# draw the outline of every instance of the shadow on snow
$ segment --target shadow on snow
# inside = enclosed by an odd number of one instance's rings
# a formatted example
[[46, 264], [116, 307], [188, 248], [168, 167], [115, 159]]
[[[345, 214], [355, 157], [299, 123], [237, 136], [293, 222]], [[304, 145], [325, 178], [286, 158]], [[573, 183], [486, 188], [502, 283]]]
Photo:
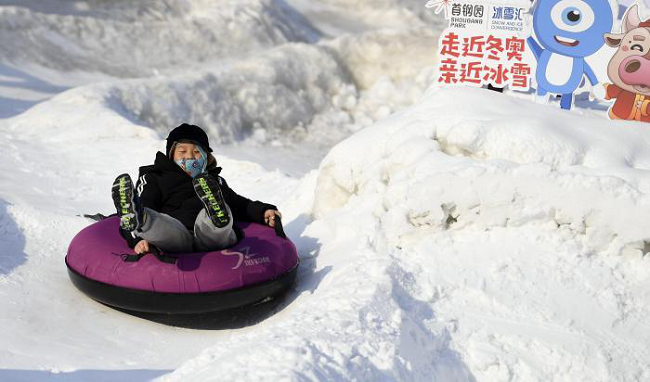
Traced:
[[8, 118], [20, 114], [35, 105], [52, 96], [62, 92], [68, 89], [68, 87], [54, 85], [20, 70], [4, 65], [0, 65], [0, 87], [25, 90], [43, 93], [41, 99], [37, 100], [36, 99], [28, 100], [17, 98], [12, 98], [9, 92], [5, 92], [4, 96], [0, 96], [0, 118]]
[[98, 382], [121, 381], [142, 382], [151, 380], [174, 371], [172, 370], [148, 370], [144, 369], [130, 370], [80, 370], [69, 372], [56, 372], [41, 370], [25, 370], [5, 369], [0, 371], [0, 380], [4, 381], [19, 382], [63, 381], [70, 382], [82, 382], [91, 381]]
[[7, 203], [0, 199], [0, 275], [8, 274], [15, 268], [26, 262], [26, 256], [24, 252], [25, 244], [25, 239], [22, 232], [7, 211]]

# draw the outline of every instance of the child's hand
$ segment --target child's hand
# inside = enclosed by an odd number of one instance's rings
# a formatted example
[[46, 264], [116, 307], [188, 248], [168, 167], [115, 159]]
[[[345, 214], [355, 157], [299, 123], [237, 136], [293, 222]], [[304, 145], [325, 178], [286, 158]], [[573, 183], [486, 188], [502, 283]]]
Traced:
[[265, 211], [264, 215], [264, 219], [265, 223], [271, 227], [275, 227], [275, 217], [278, 216], [279, 218], [283, 218], [280, 212], [276, 210], [272, 210], [270, 209]]
[[136, 244], [134, 248], [135, 253], [137, 254], [148, 253], [149, 251], [149, 244], [146, 240], [142, 240]]

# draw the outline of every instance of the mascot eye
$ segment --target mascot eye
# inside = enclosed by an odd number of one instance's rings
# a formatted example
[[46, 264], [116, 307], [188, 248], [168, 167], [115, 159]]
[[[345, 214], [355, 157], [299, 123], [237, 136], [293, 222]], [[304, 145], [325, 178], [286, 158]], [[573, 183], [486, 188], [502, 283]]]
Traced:
[[579, 0], [560, 0], [550, 11], [551, 19], [557, 28], [563, 31], [578, 33], [576, 32], [582, 32], [590, 28], [595, 23], [595, 15], [593, 10], [586, 2]]
[[644, 52], [644, 48], [640, 45], [639, 44], [636, 44], [632, 45], [630, 49], [632, 50], [636, 50], [640, 52]]
[[562, 20], [568, 25], [574, 25], [578, 24], [581, 18], [581, 15], [580, 10], [574, 7], [569, 7], [571, 8], [565, 9], [562, 13]]

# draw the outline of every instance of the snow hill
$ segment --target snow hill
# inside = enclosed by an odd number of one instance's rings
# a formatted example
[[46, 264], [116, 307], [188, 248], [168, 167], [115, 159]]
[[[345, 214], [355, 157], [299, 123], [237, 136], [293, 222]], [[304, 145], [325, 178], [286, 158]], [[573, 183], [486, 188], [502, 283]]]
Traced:
[[[0, 116], [14, 116], [36, 103], [70, 88], [95, 87], [102, 81], [101, 90], [73, 89], [84, 94], [94, 93], [93, 97], [110, 97], [116, 109], [135, 122], [154, 127], [164, 136], [177, 120], [190, 120], [209, 129], [214, 139], [223, 143], [246, 142], [255, 146], [270, 144], [283, 147], [299, 144], [308, 158], [309, 168], [313, 168], [332, 145], [354, 132], [417, 100], [431, 80], [432, 41], [436, 41], [437, 23], [423, 20], [409, 10], [415, 2], [409, 0], [403, 8], [398, 1], [347, 10], [340, 4], [314, 6], [308, 2], [297, 1], [306, 14], [328, 14], [327, 21], [314, 16], [314, 25], [283, 0], [202, 1], [56, 1], [48, 5], [35, 1], [6, 1], [0, 9], [0, 40], [3, 52], [0, 74], [8, 80], [0, 83], [0, 96], [7, 99], [0, 107]], [[345, 20], [333, 26], [330, 20], [344, 13], [359, 25], [350, 26]]]
[[[607, 121], [604, 104], [579, 100], [587, 109], [568, 112], [531, 102], [526, 95], [499, 94], [479, 89], [429, 89], [437, 24], [418, 1], [270, 0], [222, 1], [63, 1], [0, 0], [0, 144], [0, 273], [0, 381], [188, 381], [350, 381], [642, 381], [650, 379], [650, 304], [650, 199], [650, 131], [645, 124]], [[78, 214], [113, 211], [108, 189], [116, 175], [150, 163], [167, 133], [179, 121], [191, 121], [207, 127], [228, 184], [244, 195], [278, 204], [284, 215], [285, 229], [298, 248], [301, 261], [297, 284], [283, 299], [244, 311], [179, 319], [122, 313], [90, 300], [70, 285], [63, 260], [71, 238], [91, 222]]]

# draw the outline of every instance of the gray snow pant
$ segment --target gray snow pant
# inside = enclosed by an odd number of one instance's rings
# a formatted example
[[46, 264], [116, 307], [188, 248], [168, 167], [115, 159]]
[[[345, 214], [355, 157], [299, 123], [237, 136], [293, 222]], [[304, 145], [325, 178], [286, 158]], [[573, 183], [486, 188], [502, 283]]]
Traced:
[[[155, 211], [145, 207], [144, 210], [147, 216], [145, 224], [141, 227], [141, 232], [137, 232], [136, 235], [154, 245], [164, 252], [179, 252], [212, 251], [226, 248], [234, 244], [237, 239], [236, 234], [232, 227], [233, 223], [233, 219], [231, 218], [229, 223], [226, 227], [220, 228], [216, 227], [212, 222], [203, 208], [197, 216], [194, 226], [194, 232], [189, 231], [180, 221], [166, 214]], [[226, 204], [227, 213], [232, 216], [230, 209]]]

